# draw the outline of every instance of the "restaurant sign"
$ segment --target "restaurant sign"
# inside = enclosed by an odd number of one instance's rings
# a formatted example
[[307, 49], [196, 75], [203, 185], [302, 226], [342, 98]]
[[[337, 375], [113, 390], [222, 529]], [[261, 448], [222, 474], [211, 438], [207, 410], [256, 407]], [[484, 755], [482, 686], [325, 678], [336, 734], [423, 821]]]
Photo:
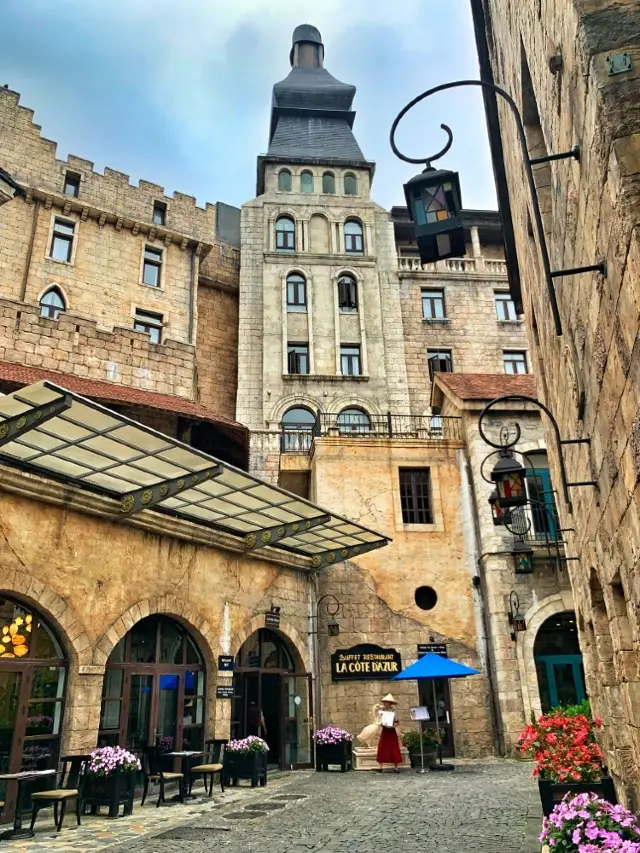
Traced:
[[373, 644], [362, 644], [345, 650], [337, 650], [331, 657], [331, 673], [333, 681], [350, 680], [387, 680], [400, 672], [402, 668], [400, 653], [394, 649], [385, 649]]

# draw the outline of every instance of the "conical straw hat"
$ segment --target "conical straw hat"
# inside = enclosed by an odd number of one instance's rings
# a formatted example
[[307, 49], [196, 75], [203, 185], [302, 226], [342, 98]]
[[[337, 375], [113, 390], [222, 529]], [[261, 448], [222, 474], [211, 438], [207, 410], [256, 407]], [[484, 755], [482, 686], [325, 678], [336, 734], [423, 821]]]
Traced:
[[397, 704], [397, 702], [392, 694], [391, 695], [390, 693], [383, 697], [381, 701], [383, 702], [387, 702], [393, 704]]

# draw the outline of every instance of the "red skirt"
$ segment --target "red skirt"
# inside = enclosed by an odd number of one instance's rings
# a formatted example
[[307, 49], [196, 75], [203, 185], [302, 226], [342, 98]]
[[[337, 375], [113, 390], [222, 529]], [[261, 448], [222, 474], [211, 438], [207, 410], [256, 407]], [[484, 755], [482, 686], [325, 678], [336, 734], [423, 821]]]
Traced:
[[400, 749], [397, 733], [395, 728], [383, 727], [380, 737], [377, 750], [377, 760], [379, 764], [388, 764], [401, 765], [403, 760]]

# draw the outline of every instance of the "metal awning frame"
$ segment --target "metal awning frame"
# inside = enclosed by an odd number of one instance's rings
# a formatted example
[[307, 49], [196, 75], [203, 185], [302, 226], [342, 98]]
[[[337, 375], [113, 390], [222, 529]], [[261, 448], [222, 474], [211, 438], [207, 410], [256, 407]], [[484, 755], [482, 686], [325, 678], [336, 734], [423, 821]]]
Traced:
[[[124, 519], [144, 509], [151, 509], [240, 538], [247, 552], [268, 546], [309, 558], [316, 569], [386, 545], [390, 540], [386, 537], [247, 473], [49, 381], [41, 381], [0, 398], [0, 462], [90, 490], [120, 501], [120, 517]], [[95, 429], [72, 415], [75, 403], [81, 415], [84, 407], [96, 413], [95, 420], [108, 425]], [[135, 431], [129, 439], [117, 434], [127, 428], [143, 432], [151, 449], [142, 450], [135, 442]], [[36, 461], [41, 458], [57, 460], [59, 466], [87, 470], [81, 474], [63, 473]], [[61, 421], [77, 432], [75, 438], [61, 438]], [[33, 402], [45, 389], [54, 397], [41, 405]], [[217, 513], [231, 523], [208, 517]], [[29, 458], [16, 458], [15, 449]], [[46, 448], [56, 441], [62, 442], [61, 446]], [[215, 486], [219, 477], [228, 480]]]

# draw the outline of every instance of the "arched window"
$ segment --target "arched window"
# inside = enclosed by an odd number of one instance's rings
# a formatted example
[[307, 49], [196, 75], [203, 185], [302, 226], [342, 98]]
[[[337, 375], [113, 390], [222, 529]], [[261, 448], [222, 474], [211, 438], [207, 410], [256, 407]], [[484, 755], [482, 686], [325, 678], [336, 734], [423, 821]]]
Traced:
[[346, 313], [355, 313], [358, 309], [358, 302], [357, 283], [354, 277], [349, 274], [342, 274], [338, 280], [338, 295], [339, 311]]
[[204, 713], [206, 673], [203, 657], [194, 639], [182, 624], [164, 615], [153, 615], [138, 621], [113, 649], [108, 659], [104, 678], [98, 740], [99, 745], [121, 745], [136, 753], [157, 741], [162, 752], [178, 750], [202, 750], [204, 745]]
[[284, 169], [279, 172], [278, 177], [278, 190], [285, 192], [291, 192], [292, 188], [292, 176], [290, 170]]
[[276, 249], [279, 251], [295, 251], [295, 223], [289, 216], [281, 216], [276, 221]]
[[303, 312], [307, 310], [307, 300], [306, 281], [303, 275], [299, 273], [292, 273], [287, 276], [287, 311], [292, 312]]
[[50, 319], [57, 320], [60, 313], [66, 310], [65, 302], [58, 288], [52, 287], [44, 293], [40, 300], [40, 316]]
[[335, 194], [335, 177], [333, 173], [329, 172], [324, 172], [322, 179], [322, 189], [323, 193], [328, 194]]
[[357, 195], [357, 180], [355, 175], [351, 173], [347, 173], [344, 177], [344, 195]]
[[313, 173], [307, 170], [302, 172], [300, 178], [300, 184], [301, 192], [310, 193], [314, 192], [314, 177]]
[[282, 432], [282, 452], [308, 452], [311, 446], [313, 432], [316, 422], [316, 417], [314, 413], [305, 407], [297, 407], [287, 410], [284, 414], [281, 422]]
[[363, 240], [363, 229], [361, 223], [356, 220], [346, 220], [344, 227], [345, 249], [347, 254], [361, 255], [364, 253]]
[[371, 421], [369, 415], [359, 408], [346, 408], [338, 415], [338, 425], [340, 434], [347, 434], [351, 432], [364, 433], [370, 432], [371, 428]]

